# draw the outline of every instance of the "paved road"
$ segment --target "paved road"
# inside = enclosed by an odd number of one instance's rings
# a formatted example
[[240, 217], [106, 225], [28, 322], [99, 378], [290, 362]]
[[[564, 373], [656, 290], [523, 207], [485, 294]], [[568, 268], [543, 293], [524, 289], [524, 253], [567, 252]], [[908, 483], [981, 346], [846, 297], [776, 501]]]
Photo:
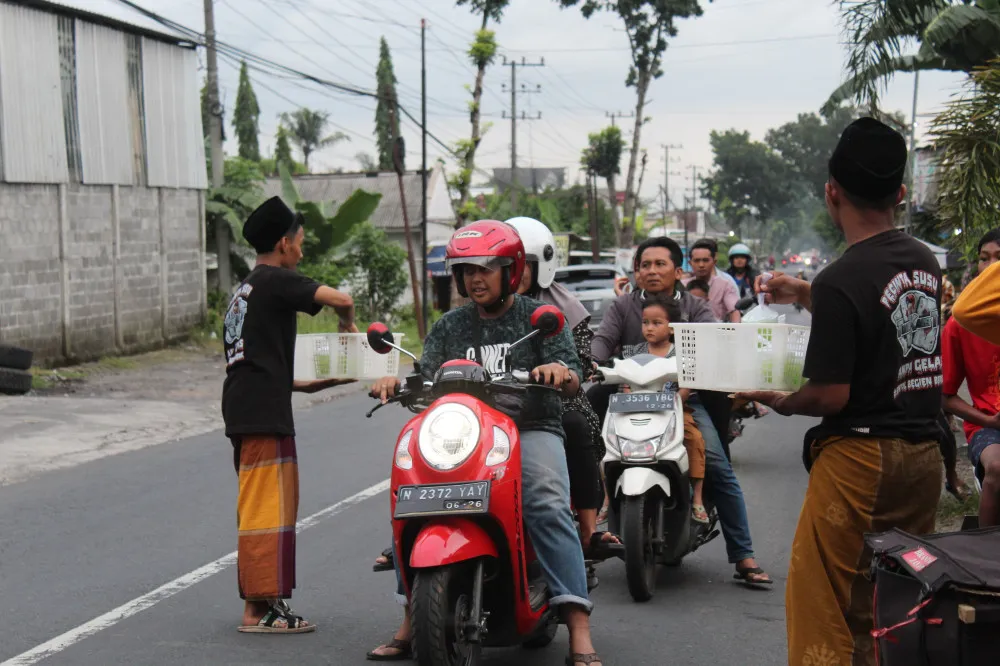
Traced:
[[[43, 664], [80, 666], [120, 664], [364, 664], [364, 652], [389, 636], [400, 616], [392, 600], [393, 576], [371, 573], [370, 560], [389, 540], [387, 493], [337, 508], [300, 536], [299, 582], [294, 605], [321, 626], [315, 634], [287, 637], [244, 636], [234, 630], [241, 614], [233, 567], [220, 565], [200, 573], [207, 577], [194, 584], [191, 574], [235, 549], [234, 503], [236, 488], [229, 446], [219, 432], [114, 456], [0, 488], [0, 595], [7, 620], [0, 644], [0, 666], [36, 662], [16, 656], [79, 628], [106, 627], [73, 644], [73, 635], [55, 640]], [[748, 502], [758, 556], [779, 582], [772, 591], [752, 591], [733, 583], [720, 538], [675, 569], [661, 573], [658, 596], [649, 604], [635, 605], [627, 595], [621, 563], [603, 564], [593, 620], [597, 643], [608, 666], [738, 663], [742, 666], [777, 666], [785, 663], [783, 589], [789, 546], [806, 481], [799, 458], [801, 436], [810, 421], [771, 416], [751, 424], [732, 448]], [[331, 506], [388, 478], [391, 444], [408, 414], [402, 408], [386, 409], [369, 422], [361, 414], [370, 401], [362, 395], [353, 395], [299, 414], [303, 517]], [[543, 652], [490, 651], [486, 663], [537, 666], [562, 663], [565, 635]], [[89, 625], [93, 619], [138, 598], [153, 605], [119, 622], [110, 616]], [[183, 576], [183, 592], [143, 597], [163, 584]]]

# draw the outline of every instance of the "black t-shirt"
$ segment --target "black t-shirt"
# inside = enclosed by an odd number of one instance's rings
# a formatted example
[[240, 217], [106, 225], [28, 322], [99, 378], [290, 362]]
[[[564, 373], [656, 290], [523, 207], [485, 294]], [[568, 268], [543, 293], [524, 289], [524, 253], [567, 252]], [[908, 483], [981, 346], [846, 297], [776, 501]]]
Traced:
[[297, 311], [315, 315], [322, 309], [314, 300], [319, 284], [295, 271], [273, 266], [257, 265], [237, 289], [226, 313], [223, 332], [227, 365], [227, 376], [223, 387], [222, 407], [227, 436], [251, 434], [295, 435], [291, 399], [293, 381], [294, 353], [297, 330]]
[[941, 271], [935, 257], [922, 243], [894, 229], [852, 245], [843, 256], [817, 275], [812, 284], [812, 328], [803, 374], [814, 382], [829, 384], [850, 384], [850, 400], [839, 414], [827, 417], [806, 436], [806, 446], [813, 440], [832, 436], [898, 438], [916, 443], [938, 439], [936, 418], [941, 408], [943, 379], [940, 344]]

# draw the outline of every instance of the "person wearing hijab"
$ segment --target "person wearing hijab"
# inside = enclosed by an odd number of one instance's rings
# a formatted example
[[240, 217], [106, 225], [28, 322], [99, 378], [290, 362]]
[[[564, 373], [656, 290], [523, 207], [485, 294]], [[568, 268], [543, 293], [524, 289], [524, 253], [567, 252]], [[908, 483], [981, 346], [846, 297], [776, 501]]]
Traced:
[[863, 535], [897, 528], [916, 535], [933, 532], [942, 482], [942, 466], [937, 419], [942, 403], [941, 308], [941, 271], [935, 256], [920, 242], [895, 228], [895, 210], [906, 194], [903, 180], [907, 158], [906, 142], [899, 133], [873, 118], [862, 118], [847, 126], [831, 158], [825, 196], [830, 217], [845, 236], [849, 248], [810, 283], [780, 274], [759, 288], [774, 303], [799, 302], [812, 312], [812, 330], [802, 373], [809, 381], [793, 395], [759, 390], [738, 396], [767, 404], [780, 414], [822, 417], [821, 423], [806, 433], [803, 460], [811, 474], [792, 547], [786, 594], [788, 657], [790, 666], [813, 664], [873, 665], [877, 662], [873, 637], [873, 587], [868, 575], [871, 556]]
[[297, 460], [291, 398], [294, 391], [311, 393], [353, 380], [323, 379], [307, 382], [294, 380], [293, 375], [298, 312], [315, 315], [326, 305], [339, 314], [341, 332], [357, 332], [352, 297], [300, 274], [295, 270], [301, 258], [304, 235], [301, 215], [290, 210], [277, 196], [255, 209], [244, 225], [243, 236], [257, 252], [256, 265], [235, 291], [225, 316], [223, 334], [227, 372], [223, 389], [222, 408], [227, 434], [233, 446], [233, 461], [240, 480], [237, 504], [239, 596], [246, 602], [239, 632], [283, 634], [314, 632], [316, 626], [294, 613], [286, 602], [295, 586], [295, 530], [299, 498]]

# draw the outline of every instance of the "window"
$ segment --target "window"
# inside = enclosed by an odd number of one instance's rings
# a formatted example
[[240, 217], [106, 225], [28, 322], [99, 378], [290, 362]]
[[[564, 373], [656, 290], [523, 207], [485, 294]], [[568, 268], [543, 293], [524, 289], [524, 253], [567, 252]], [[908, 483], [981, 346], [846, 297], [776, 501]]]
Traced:
[[129, 121], [134, 155], [135, 181], [136, 185], [143, 186], [147, 185], [146, 148], [146, 142], [142, 64], [141, 38], [137, 35], [126, 35], [127, 60], [129, 91]]
[[61, 90], [63, 105], [63, 116], [66, 139], [67, 162], [70, 182], [80, 183], [82, 179], [82, 155], [80, 145], [76, 77], [75, 19], [64, 16], [58, 16], [58, 34]]

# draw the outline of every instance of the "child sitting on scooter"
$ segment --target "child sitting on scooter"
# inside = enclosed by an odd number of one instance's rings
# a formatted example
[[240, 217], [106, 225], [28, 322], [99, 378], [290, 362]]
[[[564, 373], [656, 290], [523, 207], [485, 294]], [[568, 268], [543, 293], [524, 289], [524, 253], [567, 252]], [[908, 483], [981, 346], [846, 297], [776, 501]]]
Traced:
[[[623, 359], [644, 353], [671, 359], [675, 355], [672, 330], [669, 323], [681, 320], [681, 314], [678, 304], [673, 300], [658, 295], [648, 297], [643, 305], [642, 316], [642, 332], [646, 342], [636, 345], [623, 347]], [[684, 404], [684, 445], [687, 450], [689, 461], [689, 475], [693, 491], [692, 519], [700, 523], [708, 523], [709, 519], [703, 500], [703, 486], [706, 466], [705, 443], [702, 435], [697, 427], [691, 410], [686, 403], [691, 391], [687, 389], [678, 389], [677, 394]], [[628, 386], [622, 390], [628, 391]]]

